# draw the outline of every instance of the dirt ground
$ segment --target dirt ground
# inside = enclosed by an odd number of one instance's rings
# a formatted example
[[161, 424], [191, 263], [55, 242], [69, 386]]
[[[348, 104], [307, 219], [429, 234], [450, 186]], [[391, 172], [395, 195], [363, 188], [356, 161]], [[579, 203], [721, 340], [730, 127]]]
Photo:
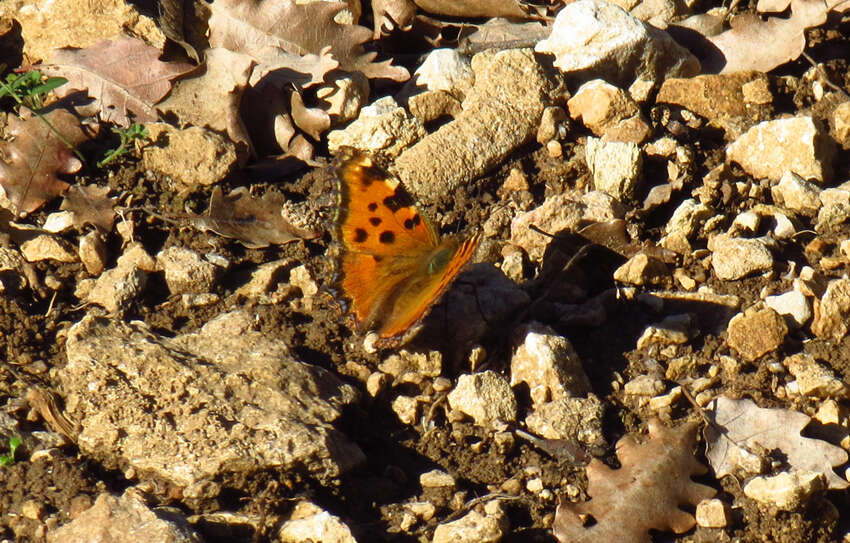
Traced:
[[[346, 521], [359, 541], [413, 542], [430, 540], [435, 526], [451, 517], [450, 496], [419, 489], [418, 474], [438, 467], [452, 474], [469, 500], [492, 492], [510, 478], [535, 469], [547, 489], [586, 484], [583, 467], [568, 460], [554, 458], [521, 439], [507, 453], [495, 445], [489, 432], [469, 422], [448, 422], [443, 409], [434, 409], [434, 430], [402, 424], [391, 408], [392, 393], [370, 398], [354, 369], [377, 367], [382, 355], [365, 353], [350, 329], [340, 322], [339, 307], [328, 293], [320, 293], [311, 312], [299, 313], [288, 304], [264, 305], [233, 295], [257, 264], [278, 260], [307, 265], [322, 288], [332, 287], [334, 272], [329, 225], [321, 238], [262, 249], [246, 249], [237, 242], [136, 211], [136, 237], [151, 255], [173, 245], [224, 255], [232, 264], [213, 289], [221, 301], [191, 309], [172, 301], [163, 278], [153, 273], [144, 292], [123, 318], [142, 320], [162, 335], [173, 336], [197, 329], [216, 316], [240, 306], [255, 314], [262, 333], [287, 343], [296, 357], [335, 372], [364, 391], [364, 400], [346, 413], [338, 426], [366, 453], [366, 463], [330, 488], [305, 479], [290, 487], [279, 484], [279, 473], [264, 473], [228, 488], [218, 499], [195, 510], [168, 496], [156, 496], [158, 503], [176, 507], [188, 516], [228, 511], [258, 519], [266, 531], [289, 512], [297, 498], [306, 497]], [[25, 395], [33, 385], [55, 390], [54, 373], [65, 364], [64, 333], [90, 310], [72, 294], [85, 273], [81, 264], [34, 263], [37, 275], [54, 277], [61, 286], [44, 296], [6, 292], [0, 298], [0, 392], [5, 414], [17, 420], [23, 433], [47, 430], [44, 420], [30, 413]], [[546, 323], [572, 342], [596, 393], [604, 402], [607, 448], [601, 459], [616, 465], [614, 443], [628, 432], [643, 432], [649, 413], [624, 396], [620, 383], [645, 373], [655, 354], [635, 349], [636, 341], [646, 326], [663, 318], [635, 300], [621, 298], [609, 306], [605, 321], [591, 326], [566, 326], [547, 304], [538, 305], [527, 319]], [[56, 513], [63, 523], [103, 491], [119, 493], [136, 483], [119, 471], [105, 469], [80, 454], [73, 444], [66, 444], [31, 462], [26, 451], [13, 465], [0, 468], [0, 537], [20, 542], [44, 541], [44, 523], [15, 515], [30, 501], [44, 506], [42, 518]], [[850, 498], [846, 492], [827, 492], [795, 512], [769, 511], [743, 495], [741, 485], [730, 476], [718, 481], [708, 474], [699, 480], [718, 489], [721, 501], [739, 504], [725, 533], [698, 528], [682, 536], [656, 533], [654, 541], [763, 541], [791, 543], [840, 541], [850, 530]], [[564, 146], [564, 158], [553, 158], [537, 143], [522, 147], [492, 173], [464, 187], [447, 202], [426, 202], [425, 210], [445, 232], [473, 230], [485, 221], [499, 189], [513, 167], [527, 174], [535, 205], [554, 193], [588, 183], [582, 148], [573, 136]], [[580, 303], [616, 286], [611, 273], [625, 260], [602, 250], [591, 250], [564, 273], [536, 275], [529, 268], [522, 286], [533, 300], [545, 295], [549, 302]], [[136, 206], [181, 212], [185, 201], [201, 212], [209, 199], [209, 187], [178, 193], [169, 180], [147, 173], [132, 156], [105, 170], [88, 172], [75, 181], [137, 194]], [[723, 160], [723, 140], [694, 130], [683, 138], [696, 150], [696, 169], [677, 198], [647, 213], [633, 212], [627, 220], [642, 241], [656, 242], [673, 210], [706, 173]], [[550, 530], [558, 495], [546, 500], [526, 489], [502, 502], [512, 526], [504, 541], [555, 542]], [[239, 173], [225, 180], [225, 191], [249, 183], [255, 191], [278, 190], [297, 202], [320, 195], [319, 202], [332, 218], [335, 198], [327, 170], [319, 168], [282, 179], [251, 179]], [[719, 355], [731, 353], [724, 336], [730, 314], [715, 308], [684, 304], [677, 313], [695, 314], [700, 337], [680, 348], [677, 355], [691, 354], [702, 369], [712, 365]], [[831, 80], [849, 91], [850, 24], [840, 22], [812, 37], [810, 54], [822, 61]], [[841, 378], [850, 381], [850, 337], [833, 343], [796, 330], [769, 360], [803, 351], [826, 361]], [[768, 360], [761, 360], [734, 376], [724, 375], [717, 393], [755, 398], [763, 406], [789, 407], [774, 397]], [[740, 296], [744, 308], [759, 300], [761, 291], [784, 292], [791, 286], [781, 272], [734, 281], [707, 281], [716, 293]], [[773, 74], [777, 113], [796, 114], [816, 107], [813, 97], [779, 85], [780, 76], [801, 77], [811, 66], [801, 59]], [[207, 541], [269, 541], [268, 533], [202, 521], [194, 525]], [[506, 374], [511, 354], [501, 338], [511, 335], [513, 322], [493, 323], [487, 351], [486, 367]], [[439, 510], [435, 517], [405, 532], [400, 526], [404, 502], [430, 500]], [[810, 238], [804, 235], [782, 246], [774, 257], [818, 268], [820, 256], [803, 250]], [[694, 407], [680, 401], [671, 413], [674, 421], [699, 419]], [[751, 205], [747, 200], [731, 198], [720, 212], [731, 218]], [[839, 152], [835, 178], [845, 180], [850, 172], [850, 152]], [[108, 239], [109, 268], [121, 253], [121, 240], [114, 232]], [[680, 266], [696, 277], [707, 273], [699, 259], [685, 258]], [[542, 268], [556, 267], [575, 247], [567, 243]], [[846, 224], [822, 236], [834, 244], [850, 235]], [[453, 379], [469, 369], [462, 364], [444, 369], [444, 377]], [[440, 329], [439, 305], [426, 321], [426, 328]], [[57, 201], [30, 217], [35, 224], [59, 205]], [[829, 279], [847, 272], [844, 267], [824, 272]], [[660, 119], [662, 106], [656, 106], [647, 116]], [[668, 133], [660, 123], [653, 126], [657, 137]], [[510, 239], [507, 224], [497, 238]], [[700, 441], [696, 455], [703, 460], [704, 444]]]

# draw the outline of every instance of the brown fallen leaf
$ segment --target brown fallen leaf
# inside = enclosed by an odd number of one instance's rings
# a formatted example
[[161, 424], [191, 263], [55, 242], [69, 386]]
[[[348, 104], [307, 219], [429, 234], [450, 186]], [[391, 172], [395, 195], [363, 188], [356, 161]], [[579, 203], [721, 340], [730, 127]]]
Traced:
[[[0, 141], [0, 186], [5, 192], [5, 203], [1, 204], [17, 215], [24, 215], [36, 210], [47, 201], [63, 193], [70, 185], [57, 177], [57, 174], [70, 174], [78, 171], [83, 164], [74, 156], [72, 151], [48, 125], [36, 116], [22, 117], [10, 116], [6, 132], [11, 141]], [[76, 117], [66, 110], [56, 109], [43, 114], [46, 120], [72, 145], [76, 145], [90, 138]]]
[[328, 130], [331, 124], [330, 116], [323, 110], [319, 108], [307, 108], [304, 104], [301, 96], [299, 92], [293, 91], [291, 95], [291, 116], [296, 126], [305, 132], [318, 142], [321, 138], [321, 134]]
[[201, 62], [200, 58], [194, 46], [187, 42], [184, 32], [184, 23], [186, 8], [186, 0], [160, 0], [159, 5], [159, 15], [158, 19], [159, 25], [164, 34], [170, 39], [183, 47], [189, 57], [197, 63]]
[[105, 40], [84, 49], [66, 48], [55, 50], [48, 63], [40, 67], [44, 74], [59, 75], [68, 79], [69, 83], [55, 90], [57, 96], [63, 97], [77, 90], [84, 90], [94, 98], [102, 119], [124, 126], [129, 126], [131, 113], [137, 122], [150, 122], [158, 119], [154, 106], [168, 94], [172, 86], [171, 80], [192, 70], [193, 66], [183, 62], [163, 62], [158, 59], [162, 52], [136, 38], [123, 37], [113, 40]]
[[424, 11], [432, 14], [456, 17], [485, 17], [489, 18], [500, 17], [519, 19], [532, 18], [522, 3], [516, 0], [414, 0], [415, 4]]
[[263, 248], [273, 244], [282, 244], [301, 239], [315, 239], [320, 235], [318, 232], [294, 226], [281, 216], [281, 210], [285, 200], [283, 195], [269, 191], [259, 198], [251, 196], [245, 187], [239, 187], [224, 197], [219, 186], [212, 190], [209, 207], [206, 215], [192, 215], [191, 220], [196, 228], [206, 231], [210, 231], [225, 237], [236, 239], [249, 248]]
[[372, 0], [372, 6], [374, 26], [373, 33], [373, 39], [378, 39], [384, 34], [396, 29], [405, 31], [411, 28], [416, 15], [417, 9], [416, 5], [410, 0]]
[[[657, 418], [648, 422], [650, 438], [640, 445], [632, 435], [626, 435], [617, 442], [617, 456], [622, 467], [613, 470], [596, 458], [586, 468], [590, 501], [576, 504], [562, 502], [556, 510], [553, 533], [561, 543], [591, 543], [612, 542], [651, 543], [650, 530], [672, 531], [683, 534], [696, 524], [693, 516], [678, 507], [684, 504], [694, 505], [716, 494], [715, 489], [692, 481], [690, 476], [704, 473], [706, 469], [694, 456], [692, 451], [697, 429], [697, 424], [689, 423], [674, 429], [668, 429]], [[584, 520], [589, 515], [595, 520], [595, 524], [586, 527]]]
[[791, 16], [787, 18], [773, 17], [763, 20], [757, 14], [741, 14], [732, 19], [730, 29], [719, 34], [706, 37], [722, 54], [724, 64], [713, 68], [722, 68], [719, 73], [729, 73], [748, 70], [767, 72], [774, 68], [799, 57], [805, 49], [806, 43], [805, 30], [826, 23], [828, 13], [832, 10], [843, 12], [850, 8], [850, 4], [839, 0], [791, 0]]
[[251, 56], [261, 64], [276, 64], [290, 65], [295, 58], [313, 55], [319, 58], [312, 65], [331, 54], [341, 69], [347, 71], [360, 71], [369, 78], [384, 78], [400, 81], [409, 80], [409, 73], [404, 67], [390, 66], [390, 60], [374, 62], [377, 53], [364, 51], [363, 44], [371, 39], [373, 33], [363, 26], [338, 24], [333, 18], [347, 6], [340, 2], [321, 2], [299, 5], [292, 0], [265, 1], [247, 0], [218, 0], [212, 4], [212, 15], [209, 21], [210, 43], [213, 47], [222, 47]]
[[114, 199], [108, 196], [109, 187], [92, 185], [85, 186], [81, 185], [72, 185], [66, 193], [59, 209], [73, 211], [73, 224], [79, 228], [86, 224], [91, 224], [104, 234], [111, 231], [115, 216], [114, 208], [115, 204]]

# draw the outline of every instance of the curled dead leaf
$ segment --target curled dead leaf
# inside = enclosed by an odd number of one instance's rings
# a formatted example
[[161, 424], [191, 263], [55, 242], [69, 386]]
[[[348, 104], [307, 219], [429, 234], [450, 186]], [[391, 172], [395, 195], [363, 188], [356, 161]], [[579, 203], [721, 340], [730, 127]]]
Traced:
[[109, 187], [92, 185], [74, 185], [66, 192], [60, 209], [73, 212], [73, 224], [79, 228], [87, 224], [94, 226], [103, 234], [111, 231], [115, 216], [114, 208], [115, 204], [114, 199], [108, 196]]

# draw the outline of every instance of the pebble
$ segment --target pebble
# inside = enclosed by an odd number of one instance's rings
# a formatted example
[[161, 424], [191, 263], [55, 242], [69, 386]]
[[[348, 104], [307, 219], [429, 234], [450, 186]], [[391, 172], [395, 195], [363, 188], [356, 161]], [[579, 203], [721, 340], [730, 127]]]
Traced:
[[771, 476], [756, 476], [745, 485], [743, 489], [745, 496], [770, 506], [774, 506], [782, 510], [794, 510], [808, 502], [810, 497], [817, 492], [823, 491], [826, 487], [826, 482], [823, 474], [815, 472], [796, 470], [792, 472], [784, 472]]
[[389, 381], [389, 377], [385, 374], [381, 372], [373, 372], [368, 376], [366, 383], [366, 387], [368, 394], [372, 397], [377, 397], [385, 388]]
[[392, 401], [391, 407], [403, 424], [412, 425], [417, 422], [418, 408], [418, 401], [415, 397], [403, 395], [400, 395]]
[[814, 306], [814, 316], [811, 326], [811, 332], [820, 338], [839, 341], [848, 333], [848, 321], [850, 321], [850, 279], [843, 277], [838, 279], [834, 279], [829, 282], [825, 291], [820, 300], [816, 300]]
[[426, 132], [421, 120], [411, 114], [404, 108], [398, 105], [392, 97], [386, 96], [361, 109], [358, 118], [343, 129], [330, 131], [327, 136], [328, 150], [335, 154], [342, 146], [351, 146], [362, 150], [374, 152], [380, 151], [390, 157], [398, 156], [402, 150], [425, 136]]
[[434, 532], [432, 543], [497, 543], [502, 540], [507, 529], [507, 522], [504, 516], [484, 515], [475, 511], [470, 511], [469, 513], [457, 520], [438, 525]]
[[140, 295], [147, 281], [147, 273], [132, 263], [120, 262], [117, 266], [102, 273], [91, 286], [91, 290], [85, 296], [86, 302], [96, 304], [105, 308], [107, 312], [119, 314], [124, 312], [132, 301]]
[[571, 117], [581, 121], [594, 135], [608, 141], [630, 142], [639, 145], [650, 135], [651, 129], [644, 119], [637, 103], [623, 90], [600, 79], [596, 79], [583, 84], [567, 103]]
[[621, 201], [625, 201], [633, 196], [636, 190], [642, 167], [643, 160], [640, 148], [635, 143], [608, 141], [588, 136], [585, 148], [586, 160], [588, 167], [592, 174], [595, 189], [606, 193]]
[[696, 506], [695, 516], [698, 526], [705, 528], [724, 528], [729, 524], [731, 510], [728, 505], [719, 499], [714, 498], [703, 500]]
[[509, 383], [503, 376], [491, 370], [478, 373], [461, 375], [458, 379], [457, 384], [448, 396], [448, 401], [451, 408], [464, 413], [472, 418], [480, 426], [491, 427], [498, 421], [511, 422], [515, 421], [517, 416], [517, 402]]
[[782, 294], [769, 296], [765, 297], [765, 305], [771, 308], [781, 315], [790, 317], [793, 323], [800, 327], [810, 320], [812, 313], [811, 303], [803, 293], [797, 290], [793, 290]]
[[[563, 108], [558, 106], [548, 106], [543, 110], [543, 114], [537, 131], [536, 138], [537, 142], [545, 146], [549, 141], [562, 139], [567, 136], [568, 124], [567, 115]], [[526, 183], [525, 191], [528, 188]]]
[[422, 488], [454, 488], [456, 484], [454, 477], [443, 470], [435, 469], [430, 471], [422, 473], [419, 477], [419, 483]]
[[822, 207], [819, 209], [817, 217], [816, 230], [820, 232], [844, 223], [850, 218], [850, 184], [846, 183], [836, 187], [826, 189], [820, 192], [819, 197]]
[[664, 392], [666, 388], [664, 384], [660, 379], [647, 375], [641, 375], [625, 383], [624, 388], [625, 395], [640, 396], [656, 396]]
[[229, 139], [211, 130], [197, 126], [189, 126], [185, 128], [174, 127], [167, 123], [155, 122], [144, 124], [148, 131], [151, 143], [142, 149], [142, 161], [145, 168], [158, 172], [180, 183], [190, 186], [215, 184], [226, 177], [238, 165], [237, 145]]
[[106, 247], [97, 231], [92, 230], [79, 239], [78, 254], [80, 260], [89, 274], [93, 276], [98, 276], [105, 268], [107, 255], [106, 252]]
[[751, 362], [768, 353], [776, 350], [782, 345], [788, 333], [788, 329], [784, 319], [775, 311], [770, 308], [757, 309], [751, 308], [736, 315], [729, 321], [727, 328], [727, 344], [734, 349], [746, 360]]
[[640, 286], [651, 284], [661, 284], [669, 276], [669, 272], [665, 264], [656, 258], [649, 256], [641, 251], [633, 256], [626, 262], [614, 271], [613, 278], [617, 281], [624, 284]]
[[426, 88], [431, 91], [443, 91], [451, 95], [463, 96], [469, 92], [475, 80], [475, 76], [471, 66], [470, 60], [455, 49], [442, 48], [431, 50], [415, 72], [415, 82], [417, 86]]
[[422, 377], [438, 377], [442, 372], [442, 355], [439, 351], [419, 352], [412, 352], [402, 349], [401, 350], [388, 356], [384, 361], [379, 364], [378, 369], [383, 372], [393, 377], [396, 381], [401, 382], [412, 380], [404, 377], [407, 375], [419, 376], [420, 381]]
[[214, 285], [219, 269], [214, 265], [206, 261], [196, 252], [187, 248], [172, 246], [160, 252], [156, 258], [157, 269], [162, 270], [169, 290], [172, 294], [195, 294], [209, 292]]
[[277, 535], [277, 540], [281, 543], [302, 543], [307, 540], [316, 543], [357, 543], [348, 526], [339, 518], [309, 502], [300, 502], [293, 510], [289, 519], [281, 525]]
[[21, 254], [27, 262], [34, 262], [46, 260], [53, 260], [58, 262], [67, 263], [75, 262], [79, 259], [75, 250], [63, 239], [51, 235], [43, 234], [22, 243], [20, 247]]
[[777, 184], [771, 187], [771, 195], [775, 203], [797, 213], [809, 216], [815, 216], [822, 205], [820, 198], [821, 189], [815, 184], [805, 180], [794, 172], [789, 170], [784, 173]]
[[729, 237], [725, 235], [718, 235], [713, 237], [709, 244], [709, 249], [712, 250], [711, 261], [712, 268], [719, 279], [724, 280], [737, 280], [754, 273], [771, 270], [774, 264], [774, 260], [770, 251], [761, 239], [753, 239]]
[[[678, 105], [710, 121], [719, 121], [731, 118], [750, 118], [757, 120], [767, 112], [765, 108], [753, 107], [759, 103], [765, 103], [764, 98], [755, 92], [756, 88], [749, 85], [755, 84], [769, 85], [768, 77], [762, 73], [750, 71], [714, 75], [710, 74], [689, 78], [671, 78], [664, 80], [659, 89], [656, 102]], [[745, 99], [745, 89], [749, 90], [747, 94], [749, 99]], [[770, 98], [770, 93], [768, 88], [766, 97]]]
[[678, 345], [686, 343], [690, 338], [693, 325], [693, 320], [690, 314], [680, 314], [667, 316], [659, 323], [655, 323], [648, 326], [643, 332], [637, 341], [637, 349], [642, 349], [654, 345], [664, 346], [669, 345]]
[[552, 328], [534, 323], [524, 327], [517, 334], [523, 341], [517, 346], [511, 359], [510, 386], [514, 387], [524, 382], [529, 388], [532, 403], [536, 405], [570, 396], [583, 396], [592, 390], [589, 380], [584, 371], [578, 356], [569, 340], [555, 333]]
[[818, 363], [812, 356], [804, 353], [800, 353], [787, 357], [783, 362], [791, 374], [795, 377], [799, 393], [807, 397], [830, 398], [842, 399], [848, 397], [848, 387], [842, 380], [837, 378], [831, 369]]
[[806, 179], [813, 179], [821, 183], [832, 178], [832, 162], [835, 144], [821, 124], [810, 116], [798, 116], [761, 122], [748, 130], [727, 147], [727, 160], [738, 163], [746, 172], [756, 178], [767, 178], [778, 182], [787, 171], [791, 171]]

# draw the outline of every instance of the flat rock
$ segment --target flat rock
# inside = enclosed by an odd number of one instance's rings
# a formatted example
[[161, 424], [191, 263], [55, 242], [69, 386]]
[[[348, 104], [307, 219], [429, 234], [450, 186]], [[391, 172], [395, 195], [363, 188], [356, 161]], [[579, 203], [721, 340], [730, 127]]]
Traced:
[[475, 83], [475, 76], [468, 58], [461, 54], [456, 49], [443, 48], [432, 50], [415, 71], [415, 83], [419, 86], [423, 86], [431, 91], [442, 91], [454, 96], [464, 97]]
[[658, 345], [662, 346], [684, 344], [689, 340], [693, 333], [693, 318], [688, 314], [666, 316], [661, 322], [652, 324], [646, 328], [638, 339], [636, 345], [638, 349], [646, 348], [652, 345]]
[[695, 77], [700, 71], [699, 61], [689, 52], [680, 46], [666, 33], [637, 19], [619, 7], [601, 0], [580, 0], [564, 6], [556, 17], [549, 38], [538, 42], [534, 50], [539, 53], [549, 53], [555, 56], [554, 65], [565, 72], [587, 71], [597, 78], [604, 79], [616, 85], [627, 86], [637, 79], [660, 81], [668, 77]]
[[571, 118], [580, 120], [595, 135], [607, 141], [619, 141], [640, 144], [650, 135], [650, 127], [643, 118], [639, 106], [625, 91], [602, 80], [596, 79], [583, 84], [567, 103]]
[[783, 318], [771, 308], [757, 309], [751, 309], [737, 315], [730, 320], [727, 329], [727, 344], [736, 350], [746, 361], [754, 361], [763, 355], [776, 350], [782, 345], [788, 333], [788, 328]]
[[278, 532], [278, 542], [283, 543], [302, 543], [308, 541], [315, 543], [357, 543], [351, 532], [350, 528], [338, 517], [333, 515], [310, 502], [300, 502], [293, 510], [289, 519], [282, 524]]
[[837, 187], [829, 188], [821, 191], [819, 197], [821, 204], [817, 217], [816, 230], [820, 232], [826, 231], [833, 227], [840, 225], [850, 220], [850, 184], [845, 183]]
[[67, 263], [79, 261], [77, 253], [69, 243], [65, 240], [52, 235], [43, 234], [22, 243], [20, 247], [21, 253], [26, 261], [30, 262], [34, 262], [46, 260], [53, 260], [59, 262]]
[[492, 427], [497, 421], [512, 422], [516, 420], [517, 414], [517, 401], [507, 380], [501, 375], [493, 371], [490, 370], [478, 373], [461, 375], [454, 389], [448, 394], [448, 401], [451, 408], [470, 416], [479, 425], [485, 427]]
[[640, 148], [633, 143], [610, 141], [605, 141], [598, 138], [588, 137], [585, 149], [586, 162], [593, 176], [593, 183], [595, 189], [606, 193], [621, 201], [627, 200], [634, 195], [641, 173], [643, 160]]
[[773, 200], [777, 204], [797, 213], [809, 216], [815, 216], [822, 205], [820, 198], [821, 189], [816, 185], [804, 179], [792, 171], [786, 171], [782, 176], [777, 184], [771, 187], [771, 193]]
[[555, 333], [553, 329], [533, 322], [519, 330], [518, 334], [521, 342], [516, 348], [511, 358], [511, 372], [510, 385], [514, 387], [523, 382], [529, 387], [531, 399], [535, 405], [572, 396], [584, 396], [592, 390], [589, 380], [584, 371], [579, 358], [568, 339]]
[[767, 178], [777, 182], [788, 171], [792, 171], [803, 178], [820, 182], [828, 181], [832, 176], [832, 162], [835, 150], [834, 142], [819, 121], [810, 116], [800, 116], [761, 122], [748, 130], [727, 147], [727, 160], [738, 163], [747, 173], [757, 178]]
[[731, 517], [730, 507], [720, 499], [714, 498], [703, 500], [697, 504], [695, 514], [697, 525], [704, 528], [723, 528], [728, 525]]
[[563, 439], [581, 443], [587, 450], [597, 450], [604, 449], [605, 441], [602, 429], [604, 410], [604, 406], [595, 395], [589, 394], [587, 398], [566, 398], [534, 406], [534, 410], [524, 419], [529, 431], [543, 438], [558, 440]]
[[754, 273], [766, 271], [773, 269], [774, 259], [770, 251], [762, 240], [722, 236], [715, 237], [709, 247], [712, 251], [711, 260], [712, 268], [719, 279], [726, 280], [737, 280]]
[[756, 476], [743, 487], [744, 494], [748, 497], [769, 506], [775, 507], [782, 510], [793, 510], [809, 502], [810, 497], [817, 492], [825, 491], [826, 483], [823, 474], [809, 471], [795, 470], [791, 472], [784, 472], [771, 476]]
[[820, 300], [815, 300], [814, 309], [814, 317], [811, 326], [812, 333], [821, 339], [831, 339], [838, 342], [847, 335], [850, 318], [850, 279], [843, 277], [829, 282], [825, 291]]
[[333, 479], [363, 460], [363, 452], [332, 426], [344, 405], [357, 401], [357, 392], [325, 370], [293, 359], [286, 346], [252, 329], [252, 315], [234, 311], [208, 322], [200, 331], [172, 338], [159, 337], [144, 325], [88, 316], [70, 328], [66, 343], [67, 365], [58, 372], [68, 415], [79, 423], [77, 442], [81, 452], [112, 468], [132, 469], [139, 477], [149, 474], [180, 488], [185, 499], [216, 497], [221, 478], [276, 469], [305, 471], [320, 480]]
[[47, 543], [95, 543], [99, 542], [122, 543], [200, 543], [204, 540], [193, 531], [184, 517], [173, 510], [168, 513], [150, 508], [132, 488], [119, 497], [106, 493], [100, 494], [92, 506], [77, 515], [72, 521], [48, 532]]
[[223, 179], [237, 167], [238, 158], [235, 144], [228, 139], [210, 130], [195, 126], [178, 128], [166, 123], [150, 123], [145, 125], [148, 130], [151, 143], [144, 147], [142, 153], [142, 162], [145, 168], [158, 172], [169, 177], [178, 183], [189, 186], [212, 185]]
[[630, 258], [622, 265], [614, 271], [613, 278], [617, 281], [624, 284], [641, 286], [651, 284], [658, 284], [663, 283], [665, 278], [669, 277], [669, 272], [665, 264], [661, 261], [642, 252], [639, 252]]
[[434, 532], [432, 543], [497, 543], [503, 539], [508, 527], [506, 517], [500, 516], [484, 515], [476, 511], [471, 511], [459, 519], [438, 525]]
[[196, 252], [190, 249], [176, 246], [172, 246], [160, 252], [156, 257], [156, 267], [164, 272], [165, 280], [170, 292], [174, 294], [182, 294], [186, 293], [195, 294], [208, 292], [212, 289], [219, 271], [215, 265], [205, 260]]
[[327, 136], [328, 148], [331, 153], [336, 153], [342, 146], [349, 146], [371, 152], [381, 152], [390, 157], [396, 157], [405, 148], [424, 137], [426, 133], [422, 121], [397, 104], [392, 97], [386, 96], [361, 109], [358, 118], [343, 129], [329, 132]]
[[461, 185], [481, 176], [499, 164], [520, 145], [534, 139], [544, 110], [553, 99], [549, 96], [554, 86], [532, 52], [525, 49], [511, 49], [497, 52], [490, 51], [477, 54], [473, 58], [471, 66], [475, 76], [475, 83], [463, 102], [463, 111], [452, 121], [442, 126], [402, 153], [395, 162], [396, 169], [408, 189], [423, 201], [436, 201], [454, 191]]
[[[678, 105], [711, 121], [718, 121], [732, 117], [745, 117], [756, 121], [761, 120], [769, 113], [768, 105], [773, 100], [769, 90], [769, 80], [764, 73], [753, 71], [714, 75], [700, 75], [689, 78], [671, 78], [664, 80], [658, 92], [656, 102]], [[759, 95], [753, 92], [754, 88], [753, 84], [761, 85], [767, 94]]]
[[798, 327], [802, 326], [812, 317], [812, 310], [810, 301], [803, 293], [797, 290], [792, 290], [779, 295], [767, 296], [765, 299], [765, 305], [773, 309], [781, 315], [789, 317]]
[[812, 356], [804, 353], [798, 353], [783, 360], [783, 364], [787, 367], [789, 372], [795, 377], [799, 393], [804, 396], [828, 399], [839, 399], [846, 398], [848, 394], [848, 387], [842, 380], [837, 378], [831, 369], [818, 363]]

